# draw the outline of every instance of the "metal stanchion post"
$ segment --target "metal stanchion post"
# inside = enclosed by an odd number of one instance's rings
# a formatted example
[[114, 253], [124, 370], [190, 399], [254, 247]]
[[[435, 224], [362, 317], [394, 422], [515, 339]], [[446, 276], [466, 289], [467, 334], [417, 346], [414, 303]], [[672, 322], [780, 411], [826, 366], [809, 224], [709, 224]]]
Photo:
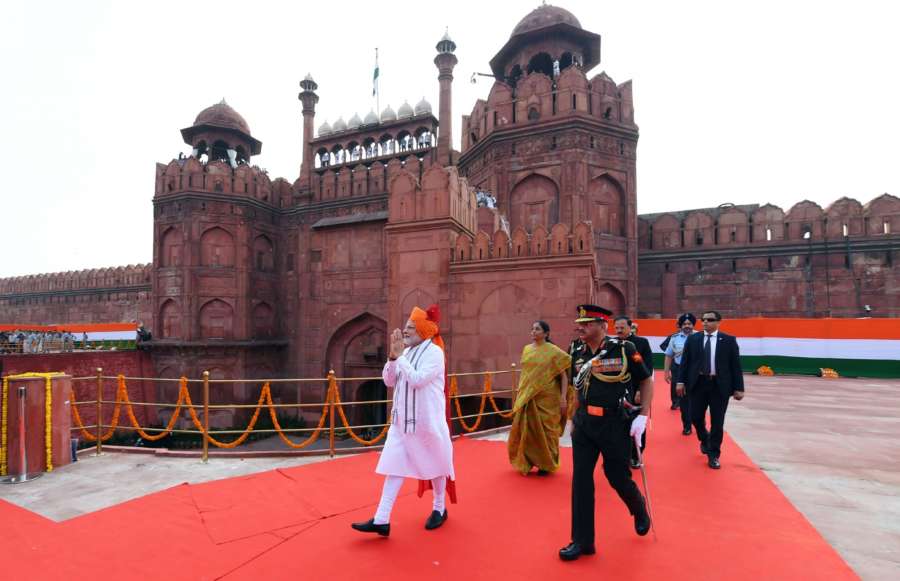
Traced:
[[19, 474], [6, 476], [0, 478], [0, 482], [12, 484], [26, 482], [40, 477], [44, 473], [40, 472], [28, 473], [27, 468], [26, 442], [25, 421], [25, 405], [26, 389], [23, 385], [18, 388], [19, 406], [18, 428], [19, 470]]
[[335, 407], [336, 394], [333, 392], [337, 389], [336, 387], [335, 374], [334, 370], [330, 370], [328, 374], [328, 383], [327, 400], [329, 404], [330, 427], [329, 444], [330, 454], [332, 458], [335, 456]]
[[209, 371], [203, 371], [203, 428], [204, 432], [202, 435], [202, 461], [207, 464], [208, 460], [208, 451], [209, 411]]
[[97, 430], [96, 447], [96, 455], [99, 456], [102, 452], [102, 398], [103, 400], [102, 368], [96, 368], [97, 376], [97, 388], [96, 403], [97, 409], [96, 426]]
[[512, 361], [511, 365], [512, 387], [512, 391], [511, 395], [512, 399], [512, 404], [514, 407], [517, 396], [518, 385], [517, 368], [516, 363]]

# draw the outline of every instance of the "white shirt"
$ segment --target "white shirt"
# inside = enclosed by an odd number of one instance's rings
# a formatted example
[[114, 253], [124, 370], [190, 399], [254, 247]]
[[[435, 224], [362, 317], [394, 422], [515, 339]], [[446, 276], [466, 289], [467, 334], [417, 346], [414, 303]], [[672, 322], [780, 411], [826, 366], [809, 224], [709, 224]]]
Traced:
[[703, 342], [704, 350], [706, 341], [709, 340], [710, 344], [711, 357], [710, 368], [710, 376], [716, 375], [716, 368], [715, 364], [716, 356], [716, 352], [718, 337], [717, 339], [718, 330], [711, 334], [704, 332]]

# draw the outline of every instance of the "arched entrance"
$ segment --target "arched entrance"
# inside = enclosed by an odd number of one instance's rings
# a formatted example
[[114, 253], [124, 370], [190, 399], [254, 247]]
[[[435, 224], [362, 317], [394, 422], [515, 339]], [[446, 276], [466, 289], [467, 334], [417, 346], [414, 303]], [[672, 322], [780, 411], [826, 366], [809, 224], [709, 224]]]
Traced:
[[[386, 389], [380, 378], [387, 355], [387, 325], [384, 320], [369, 313], [364, 313], [341, 325], [331, 337], [326, 355], [326, 371], [333, 368], [338, 378], [367, 378], [354, 380], [350, 379], [341, 381], [339, 385], [341, 398], [345, 401], [379, 400], [386, 399]], [[384, 422], [372, 422], [368, 421], [384, 404], [349, 406], [345, 409], [349, 420], [355, 425], [365, 425]], [[381, 410], [382, 419], [387, 411]]]
[[[375, 426], [387, 423], [387, 403], [380, 403], [362, 406], [355, 406], [359, 408], [357, 425]], [[382, 401], [387, 399], [387, 389], [382, 380], [369, 380], [361, 384], [357, 391], [356, 401]], [[362, 429], [365, 438], [370, 439], [375, 436], [381, 431], [382, 427], [371, 427]]]

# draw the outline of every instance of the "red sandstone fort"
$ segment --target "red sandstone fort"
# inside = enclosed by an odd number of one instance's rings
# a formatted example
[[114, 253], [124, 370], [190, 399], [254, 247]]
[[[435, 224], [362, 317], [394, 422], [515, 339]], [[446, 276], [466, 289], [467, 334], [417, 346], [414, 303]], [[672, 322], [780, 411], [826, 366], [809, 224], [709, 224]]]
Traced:
[[[634, 316], [670, 318], [680, 312], [715, 307], [727, 316], [899, 317], [900, 199], [887, 193], [865, 203], [845, 197], [825, 208], [806, 200], [786, 210], [771, 204], [720, 207], [641, 216], [637, 215], [636, 154], [638, 135], [630, 81], [618, 84], [598, 68], [601, 36], [583, 29], [574, 15], [559, 7], [541, 6], [523, 18], [490, 62], [495, 81], [487, 96], [459, 121], [461, 152], [453, 149], [452, 87], [456, 45], [446, 34], [437, 44], [434, 60], [441, 92], [437, 111], [425, 100], [316, 126], [317, 85], [310, 75], [301, 82], [303, 149], [299, 178], [273, 180], [251, 161], [263, 148], [244, 118], [223, 101], [200, 112], [193, 125], [180, 131], [192, 154], [156, 167], [153, 264], [0, 279], [0, 322], [22, 324], [143, 320], [154, 336], [147, 345], [153, 372], [158, 377], [197, 376], [206, 368], [217, 378], [322, 376], [331, 367], [341, 376], [376, 375], [384, 360], [386, 331], [400, 324], [413, 305], [441, 304], [453, 371], [503, 368], [517, 358], [532, 319], [543, 318], [567, 337], [575, 305], [588, 300]], [[690, 184], [672, 184], [672, 196]]]

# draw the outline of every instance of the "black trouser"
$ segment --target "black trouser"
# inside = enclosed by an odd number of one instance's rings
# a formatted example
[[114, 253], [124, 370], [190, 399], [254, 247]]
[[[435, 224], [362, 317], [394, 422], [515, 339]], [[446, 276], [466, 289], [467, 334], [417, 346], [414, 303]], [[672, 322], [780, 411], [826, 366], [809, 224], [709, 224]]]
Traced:
[[617, 415], [599, 417], [587, 415], [583, 408], [579, 408], [573, 419], [574, 429], [572, 435], [573, 472], [572, 495], [572, 541], [584, 546], [593, 546], [595, 537], [594, 509], [595, 505], [594, 471], [598, 458], [602, 454], [604, 475], [633, 515], [644, 510], [644, 500], [632, 477], [628, 462], [631, 447], [628, 422]]
[[679, 367], [673, 360], [670, 367], [671, 376], [670, 387], [670, 396], [672, 407], [678, 406], [683, 399], [687, 399], [681, 397], [677, 395], [676, 388], [676, 380]]
[[[720, 456], [724, 430], [724, 423], [729, 397], [722, 394], [717, 386], [714, 378], [701, 376], [691, 390], [689, 395], [692, 420], [699, 441], [706, 443], [709, 455], [716, 458]], [[710, 428], [707, 432], [705, 419], [707, 407], [710, 413]]]
[[[683, 429], [686, 430], [690, 428], [692, 424], [692, 419], [690, 409], [690, 398], [686, 395], [675, 399], [673, 397], [673, 403], [677, 403], [679, 407]], [[672, 392], [674, 393], [680, 366], [680, 365], [673, 362], [671, 366], [671, 373], [672, 379], [670, 384]]]

